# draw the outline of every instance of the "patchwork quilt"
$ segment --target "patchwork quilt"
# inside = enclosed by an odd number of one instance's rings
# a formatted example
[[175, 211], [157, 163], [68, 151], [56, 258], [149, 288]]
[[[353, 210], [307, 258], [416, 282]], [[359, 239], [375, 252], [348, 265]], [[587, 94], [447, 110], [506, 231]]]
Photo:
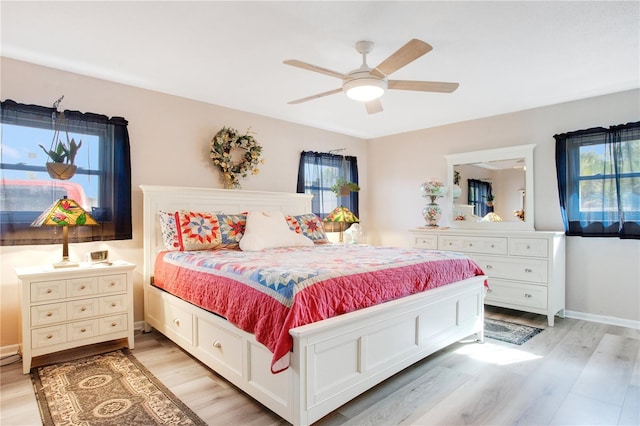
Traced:
[[312, 247], [295, 247], [271, 249], [255, 252], [247, 252], [236, 250], [166, 251], [158, 253], [155, 265], [154, 285], [191, 303], [225, 318], [239, 328], [251, 333], [273, 353], [271, 369], [274, 374], [289, 367], [289, 356], [293, 343], [289, 330], [293, 328], [410, 295], [483, 274], [481, 268], [464, 254], [420, 249], [382, 247], [355, 245], [317, 245]]

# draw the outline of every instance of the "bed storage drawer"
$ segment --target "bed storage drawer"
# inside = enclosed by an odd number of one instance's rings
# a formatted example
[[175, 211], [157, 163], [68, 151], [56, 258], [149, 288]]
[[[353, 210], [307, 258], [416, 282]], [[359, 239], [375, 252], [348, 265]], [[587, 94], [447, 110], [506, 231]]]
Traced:
[[202, 350], [229, 369], [240, 376], [242, 376], [242, 368], [243, 362], [242, 345], [243, 339], [239, 336], [200, 318], [199, 317], [197, 330], [198, 334], [198, 340], [197, 347]]
[[179, 339], [186, 344], [193, 345], [193, 315], [184, 308], [178, 305], [181, 302], [187, 305], [187, 303], [179, 300], [175, 301], [171, 301], [162, 291], [148, 291], [145, 296], [149, 299], [145, 306], [149, 311], [147, 316], [153, 319], [151, 325], [158, 328], [162, 332], [171, 336]]
[[489, 290], [485, 297], [485, 302], [498, 305], [505, 304], [542, 309], [547, 309], [547, 287], [539, 285], [535, 285], [520, 283], [514, 283], [498, 279], [489, 279]]

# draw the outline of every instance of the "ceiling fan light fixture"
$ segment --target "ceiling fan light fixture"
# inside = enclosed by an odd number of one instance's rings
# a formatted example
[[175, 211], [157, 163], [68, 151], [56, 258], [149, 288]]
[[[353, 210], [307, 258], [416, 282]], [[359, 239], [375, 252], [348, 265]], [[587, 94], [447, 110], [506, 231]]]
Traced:
[[372, 77], [366, 77], [362, 78], [358, 78], [347, 81], [343, 84], [343, 89], [347, 97], [354, 100], [362, 102], [368, 102], [380, 98], [384, 93], [387, 87], [386, 80]]

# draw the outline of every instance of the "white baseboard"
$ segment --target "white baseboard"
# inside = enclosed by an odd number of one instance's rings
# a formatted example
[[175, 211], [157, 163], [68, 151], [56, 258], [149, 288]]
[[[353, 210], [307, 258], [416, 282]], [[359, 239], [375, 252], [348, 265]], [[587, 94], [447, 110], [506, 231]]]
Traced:
[[640, 321], [628, 320], [615, 317], [606, 316], [590, 314], [575, 311], [565, 310], [565, 316], [570, 318], [606, 324], [611, 325], [619, 326], [628, 328], [640, 330]]
[[1, 347], [0, 348], [0, 358], [3, 358], [15, 355], [19, 353], [19, 347], [21, 347], [17, 344], [13, 344], [15, 345], [9, 345]]

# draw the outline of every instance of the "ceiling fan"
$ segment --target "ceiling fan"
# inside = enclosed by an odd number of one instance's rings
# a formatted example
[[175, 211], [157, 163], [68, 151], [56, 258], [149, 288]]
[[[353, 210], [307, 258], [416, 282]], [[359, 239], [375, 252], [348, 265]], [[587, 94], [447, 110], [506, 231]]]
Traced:
[[364, 103], [368, 114], [380, 113], [383, 109], [379, 99], [387, 89], [432, 92], [450, 93], [458, 89], [459, 83], [426, 81], [394, 80], [389, 80], [388, 76], [432, 50], [432, 46], [425, 42], [417, 39], [412, 39], [373, 69], [366, 64], [366, 55], [372, 51], [374, 43], [370, 41], [358, 41], [355, 46], [357, 51], [362, 54], [362, 64], [359, 68], [345, 74], [293, 59], [282, 61], [285, 64], [312, 71], [342, 79], [342, 87], [300, 99], [289, 102], [289, 104], [297, 104], [337, 93], [343, 92], [350, 98]]

